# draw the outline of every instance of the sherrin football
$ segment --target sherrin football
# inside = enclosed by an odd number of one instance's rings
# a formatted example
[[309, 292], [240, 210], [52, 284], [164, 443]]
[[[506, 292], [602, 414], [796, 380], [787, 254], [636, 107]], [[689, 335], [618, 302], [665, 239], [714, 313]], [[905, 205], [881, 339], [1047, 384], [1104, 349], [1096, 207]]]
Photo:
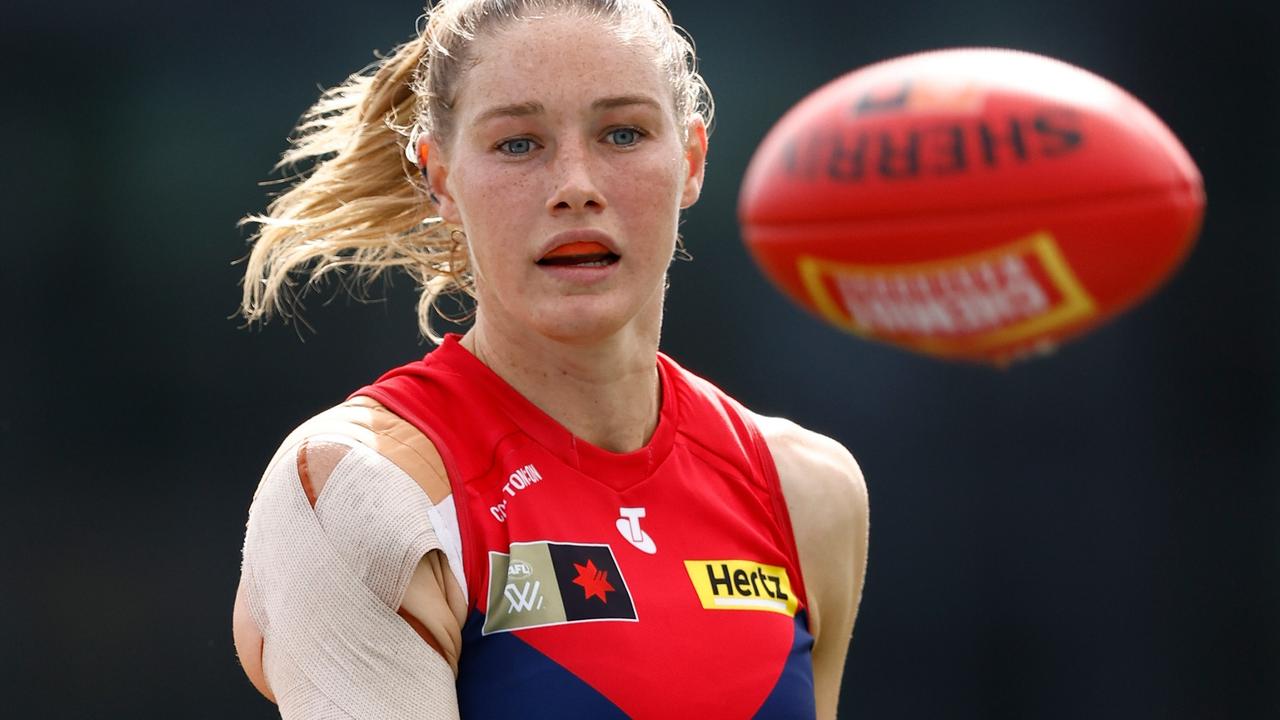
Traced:
[[937, 357], [1001, 363], [1051, 348], [1106, 321], [1154, 291], [1186, 257], [1199, 229], [1204, 207], [1203, 183], [1195, 164], [1170, 130], [1144, 105], [1116, 85], [1070, 64], [1024, 52], [994, 49], [951, 49], [915, 54], [878, 63], [842, 76], [800, 101], [770, 131], [751, 160], [740, 194], [739, 217], [746, 245], [767, 276], [789, 297], [834, 325], [855, 334]]

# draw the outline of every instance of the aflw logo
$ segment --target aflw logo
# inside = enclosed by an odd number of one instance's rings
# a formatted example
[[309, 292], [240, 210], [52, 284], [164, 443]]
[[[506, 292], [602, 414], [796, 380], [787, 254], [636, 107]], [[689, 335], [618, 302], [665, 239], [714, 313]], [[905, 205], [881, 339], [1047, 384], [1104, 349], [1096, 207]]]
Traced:
[[785, 568], [744, 560], [685, 560], [685, 566], [703, 607], [710, 610], [752, 610], [775, 612], [793, 617], [798, 608], [798, 601], [792, 588]]
[[510, 543], [508, 553], [490, 551], [485, 613], [482, 635], [581, 622], [615, 621], [634, 622], [638, 620], [625, 579], [609, 545], [532, 541]]
[[517, 612], [525, 612], [531, 610], [543, 608], [544, 597], [539, 592], [541, 585], [540, 581], [524, 582], [519, 588], [515, 583], [510, 583], [505, 586], [504, 595], [509, 604], [506, 613]]

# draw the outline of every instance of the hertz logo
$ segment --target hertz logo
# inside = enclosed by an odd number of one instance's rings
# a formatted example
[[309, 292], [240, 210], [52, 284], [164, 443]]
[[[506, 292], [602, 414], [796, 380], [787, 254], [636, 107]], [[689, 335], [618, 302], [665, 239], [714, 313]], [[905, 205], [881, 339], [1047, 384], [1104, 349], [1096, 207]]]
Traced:
[[715, 610], [751, 610], [775, 612], [793, 617], [798, 610], [798, 601], [793, 591], [785, 568], [744, 560], [685, 560], [685, 566], [704, 609]]

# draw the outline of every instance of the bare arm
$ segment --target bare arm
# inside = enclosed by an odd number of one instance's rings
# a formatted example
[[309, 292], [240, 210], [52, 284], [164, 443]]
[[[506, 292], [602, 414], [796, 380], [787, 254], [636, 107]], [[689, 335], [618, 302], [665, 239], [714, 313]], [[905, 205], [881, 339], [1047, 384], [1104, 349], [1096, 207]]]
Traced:
[[809, 604], [810, 629], [815, 639], [813, 654], [815, 692], [818, 718], [835, 718], [844, 665], [865, 578], [869, 530], [867, 489], [860, 468], [849, 452], [840, 443], [783, 419], [756, 416], [756, 421], [765, 437], [776, 464], [793, 527]]

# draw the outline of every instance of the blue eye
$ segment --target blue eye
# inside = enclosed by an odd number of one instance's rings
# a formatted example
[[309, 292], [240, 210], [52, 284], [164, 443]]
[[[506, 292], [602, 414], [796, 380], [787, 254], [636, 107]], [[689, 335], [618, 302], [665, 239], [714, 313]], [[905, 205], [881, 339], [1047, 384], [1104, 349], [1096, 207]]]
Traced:
[[507, 154], [512, 155], [522, 155], [531, 152], [533, 148], [533, 141], [527, 138], [517, 138], [504, 141], [497, 147]]
[[611, 144], [625, 147], [634, 145], [638, 143], [642, 136], [642, 132], [635, 128], [624, 127], [611, 130], [608, 134]]

